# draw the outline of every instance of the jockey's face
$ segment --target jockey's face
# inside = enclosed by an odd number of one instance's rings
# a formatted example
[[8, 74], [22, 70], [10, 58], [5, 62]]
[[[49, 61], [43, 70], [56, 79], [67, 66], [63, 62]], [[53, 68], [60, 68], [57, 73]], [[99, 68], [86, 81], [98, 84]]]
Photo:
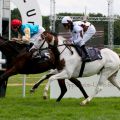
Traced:
[[63, 25], [66, 30], [69, 30], [70, 28], [70, 24], [68, 23], [64, 23]]
[[12, 30], [15, 32], [18, 32], [19, 26], [12, 26]]

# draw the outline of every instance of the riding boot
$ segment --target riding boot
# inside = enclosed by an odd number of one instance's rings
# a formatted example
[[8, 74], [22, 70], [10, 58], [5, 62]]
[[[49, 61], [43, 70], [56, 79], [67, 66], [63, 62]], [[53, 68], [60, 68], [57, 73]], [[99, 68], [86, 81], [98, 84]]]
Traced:
[[86, 45], [82, 45], [81, 48], [85, 55], [85, 56], [82, 60], [85, 62], [90, 62], [91, 60], [90, 56], [89, 55], [85, 46]]

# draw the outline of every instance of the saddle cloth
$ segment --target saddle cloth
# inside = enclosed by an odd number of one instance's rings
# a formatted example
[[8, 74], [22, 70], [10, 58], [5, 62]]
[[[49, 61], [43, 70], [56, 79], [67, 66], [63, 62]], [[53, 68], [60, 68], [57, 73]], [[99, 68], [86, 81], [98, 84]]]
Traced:
[[[92, 47], [88, 47], [87, 50], [89, 55], [91, 59], [91, 61], [96, 61], [94, 60], [102, 59], [102, 57], [99, 49], [97, 48]], [[76, 47], [78, 48], [76, 49], [78, 53], [80, 56], [81, 57], [84, 59], [85, 58], [85, 54], [84, 53], [81, 49], [80, 47]]]
[[[37, 52], [33, 53], [32, 60], [37, 61], [35, 62], [41, 63], [49, 60], [50, 58], [50, 56], [48, 50], [46, 50], [38, 51], [40, 50], [36, 51]], [[47, 56], [45, 55], [47, 52]]]

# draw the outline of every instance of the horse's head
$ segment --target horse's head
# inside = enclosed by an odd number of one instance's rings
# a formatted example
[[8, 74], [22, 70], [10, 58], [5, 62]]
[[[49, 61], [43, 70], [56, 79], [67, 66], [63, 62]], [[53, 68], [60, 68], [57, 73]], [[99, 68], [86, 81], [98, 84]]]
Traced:
[[56, 46], [58, 43], [57, 35], [53, 33], [51, 33], [47, 31], [43, 32], [41, 35], [42, 39], [44, 39], [49, 45]]

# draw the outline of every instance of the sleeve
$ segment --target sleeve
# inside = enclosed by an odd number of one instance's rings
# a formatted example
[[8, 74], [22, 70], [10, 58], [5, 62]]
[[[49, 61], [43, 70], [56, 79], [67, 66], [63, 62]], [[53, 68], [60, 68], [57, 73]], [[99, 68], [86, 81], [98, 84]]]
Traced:
[[30, 36], [31, 38], [30, 33], [30, 29], [29, 28], [25, 28], [24, 32], [25, 34], [22, 38], [22, 40], [26, 43], [28, 43], [30, 40]]
[[79, 31], [83, 31], [83, 28], [81, 26], [77, 25], [75, 25], [74, 28], [73, 28], [76, 33], [81, 32]]
[[82, 40], [83, 38], [83, 28], [79, 26], [74, 26], [73, 31], [74, 29], [74, 36], [73, 34], [72, 38], [74, 42], [75, 43], [76, 43]]
[[42, 27], [39, 27], [41, 35], [44, 31], [46, 30]]

